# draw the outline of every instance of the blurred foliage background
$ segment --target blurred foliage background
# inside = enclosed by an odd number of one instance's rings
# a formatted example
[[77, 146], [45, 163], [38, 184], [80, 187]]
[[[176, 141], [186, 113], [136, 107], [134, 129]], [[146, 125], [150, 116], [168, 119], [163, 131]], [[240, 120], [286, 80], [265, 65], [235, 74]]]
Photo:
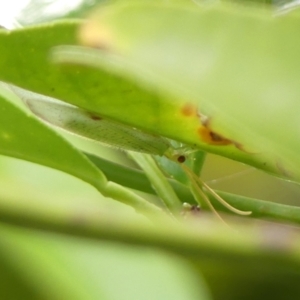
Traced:
[[[21, 228], [0, 224], [0, 299], [154, 299], [211, 299], [206, 284], [196, 270], [199, 266], [195, 266], [168, 252], [142, 247], [126, 246], [115, 243], [91, 241]], [[43, 205], [46, 211], [61, 209], [80, 213], [85, 211], [96, 213], [106, 210], [122, 213], [133, 219], [134, 211], [124, 205], [103, 197], [92, 187], [76, 178], [58, 171], [31, 163], [11, 158], [0, 156], [0, 200], [8, 205], [26, 207], [27, 204], [39, 206]], [[260, 199], [289, 204], [298, 205], [300, 192], [299, 185], [281, 180], [233, 161], [213, 155], [208, 155], [202, 177], [212, 188]], [[83, 17], [97, 4], [104, 1], [54, 1], [32, 0], [26, 2], [13, 20], [4, 20], [5, 4], [1, 6], [0, 24], [9, 27], [17, 25], [24, 26], [68, 17], [77, 18]], [[83, 140], [66, 133], [61, 133], [80, 148], [117, 162], [130, 166], [134, 164], [122, 152], [100, 146], [96, 143]], [[225, 286], [215, 293], [213, 299], [226, 299], [226, 295], [222, 298], [222, 291], [227, 291]], [[17, 8], [19, 1], [11, 1]]]

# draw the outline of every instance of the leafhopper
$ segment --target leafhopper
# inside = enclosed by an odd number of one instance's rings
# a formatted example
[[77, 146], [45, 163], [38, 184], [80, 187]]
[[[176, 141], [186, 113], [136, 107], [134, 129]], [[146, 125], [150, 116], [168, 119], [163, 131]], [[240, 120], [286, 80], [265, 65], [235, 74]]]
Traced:
[[[152, 164], [152, 168], [158, 168], [151, 156], [158, 156], [167, 158], [177, 164], [188, 179], [188, 185], [197, 203], [200, 205], [204, 203], [219, 216], [207, 197], [206, 193], [212, 194], [215, 198], [232, 212], [242, 215], [248, 215], [252, 212], [238, 210], [227, 203], [195, 174], [185, 163], [189, 156], [197, 150], [161, 136], [155, 135], [104, 117], [96, 113], [85, 110], [49, 97], [27, 91], [16, 87], [12, 87], [13, 91], [22, 99], [33, 113], [44, 121], [52, 125], [59, 127], [72, 133], [101, 143], [107, 146], [121, 149], [128, 152], [131, 157], [142, 167], [147, 165], [146, 169]], [[169, 211], [173, 214], [178, 214], [178, 208], [181, 203], [174, 191], [169, 190], [167, 194], [163, 190], [168, 184], [166, 180], [162, 177], [159, 178], [166, 183], [161, 190], [159, 184], [154, 182], [156, 178], [150, 177], [151, 183], [157, 187], [158, 195], [164, 202]], [[219, 143], [223, 137], [215, 137]]]

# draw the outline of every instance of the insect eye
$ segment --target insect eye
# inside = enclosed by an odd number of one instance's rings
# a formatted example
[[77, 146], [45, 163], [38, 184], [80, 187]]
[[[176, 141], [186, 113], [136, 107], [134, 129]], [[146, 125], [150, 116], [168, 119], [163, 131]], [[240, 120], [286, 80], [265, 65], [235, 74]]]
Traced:
[[180, 163], [184, 163], [186, 159], [187, 158], [183, 155], [180, 155], [177, 159], [178, 162]]

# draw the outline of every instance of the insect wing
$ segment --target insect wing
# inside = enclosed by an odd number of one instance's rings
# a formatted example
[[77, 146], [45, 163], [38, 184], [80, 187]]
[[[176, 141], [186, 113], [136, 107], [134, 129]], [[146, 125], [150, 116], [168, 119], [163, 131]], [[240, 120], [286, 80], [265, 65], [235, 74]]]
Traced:
[[43, 120], [51, 124], [64, 129], [70, 132], [83, 137], [100, 142], [108, 146], [128, 150], [158, 155], [163, 155], [170, 146], [168, 140], [162, 137], [149, 134], [124, 124], [105, 118], [96, 114], [58, 100], [38, 94], [27, 91], [13, 86], [11, 88], [25, 103], [34, 114]]

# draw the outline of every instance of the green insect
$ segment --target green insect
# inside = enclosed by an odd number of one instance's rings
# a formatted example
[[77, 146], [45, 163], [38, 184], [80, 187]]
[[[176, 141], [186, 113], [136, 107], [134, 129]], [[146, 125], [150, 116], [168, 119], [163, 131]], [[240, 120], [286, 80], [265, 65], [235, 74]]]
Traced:
[[[175, 163], [185, 175], [187, 179], [189, 187], [197, 203], [200, 205], [204, 202], [219, 218], [218, 214], [212, 205], [204, 190], [208, 193], [212, 194], [217, 200], [230, 210], [235, 213], [242, 215], [248, 215], [252, 212], [246, 211], [241, 211], [233, 207], [226, 202], [207, 185], [191, 170], [185, 162], [188, 160], [189, 156], [197, 150], [163, 137], [154, 135], [115, 121], [107, 119], [100, 115], [57, 100], [52, 98], [33, 93], [16, 87], [12, 87], [13, 91], [23, 100], [34, 114], [46, 122], [75, 134], [101, 143], [108, 146], [124, 150], [138, 163], [145, 172], [158, 194], [171, 214], [177, 215], [182, 207], [182, 201], [180, 201], [156, 163], [152, 156], [163, 157]], [[114, 199], [114, 191], [110, 190], [104, 194]], [[150, 175], [149, 168], [156, 173], [154, 177]], [[157, 174], [160, 175], [157, 181]]]

